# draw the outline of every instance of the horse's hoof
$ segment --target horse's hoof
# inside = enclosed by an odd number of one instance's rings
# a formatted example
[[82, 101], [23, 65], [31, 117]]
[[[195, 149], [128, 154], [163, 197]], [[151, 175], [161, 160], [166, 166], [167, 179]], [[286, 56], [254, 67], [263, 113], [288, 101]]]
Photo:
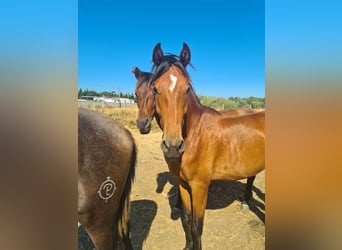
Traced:
[[248, 203], [244, 202], [242, 202], [241, 205], [241, 210], [244, 211], [248, 211], [249, 210], [249, 206]]

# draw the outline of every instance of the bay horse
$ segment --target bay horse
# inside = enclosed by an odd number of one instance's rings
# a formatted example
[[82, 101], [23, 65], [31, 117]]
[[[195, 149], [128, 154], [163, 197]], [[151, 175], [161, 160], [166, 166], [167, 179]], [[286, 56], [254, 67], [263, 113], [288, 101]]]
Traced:
[[78, 108], [78, 171], [79, 175], [78, 180], [78, 221], [86, 230], [97, 250], [102, 250], [117, 249], [118, 245], [122, 242], [126, 249], [133, 249], [130, 238], [129, 218], [130, 206], [130, 193], [135, 174], [136, 154], [137, 154], [135, 142], [130, 132], [120, 124], [111, 119], [103, 114], [94, 111]]
[[[158, 113], [156, 113], [155, 101], [155, 97], [152, 84], [150, 84], [153, 74], [149, 72], [141, 71], [138, 67], [134, 67], [132, 71], [134, 74], [137, 81], [135, 87], [135, 94], [137, 99], [138, 113], [138, 117], [136, 121], [136, 124], [141, 134], [148, 134], [151, 129], [151, 123], [154, 117], [162, 131], [163, 129], [160, 123], [160, 119]], [[252, 197], [252, 193], [253, 183], [256, 176], [252, 176], [247, 178], [246, 188], [243, 200], [240, 207], [244, 210], [249, 210], [249, 203]], [[234, 109], [221, 110], [220, 113], [228, 117], [233, 117], [235, 116], [249, 114], [259, 112], [255, 110], [250, 108], [232, 108]], [[178, 195], [175, 206], [176, 209], [180, 209], [182, 208], [180, 196]]]
[[152, 60], [154, 64], [154, 69], [151, 81], [154, 89], [156, 106], [156, 111], [160, 118], [160, 122], [163, 129], [162, 141], [160, 146], [169, 169], [176, 178], [180, 191], [183, 206], [184, 218], [184, 227], [186, 242], [185, 249], [202, 249], [201, 237], [203, 230], [204, 218], [209, 185], [212, 180], [237, 180], [255, 176], [265, 168], [265, 111], [240, 116], [228, 117], [223, 115], [211, 108], [201, 105], [192, 87], [186, 67], [190, 62], [190, 49], [185, 42], [178, 58], [165, 57], [159, 43], [153, 48]]
[[[135, 94], [137, 99], [138, 113], [138, 117], [136, 121], [136, 124], [141, 134], [148, 134], [151, 129], [151, 123], [154, 117], [162, 130], [159, 117], [155, 110], [155, 97], [153, 91], [153, 87], [151, 87], [150, 82], [153, 74], [149, 72], [141, 71], [138, 67], [134, 67], [132, 71], [134, 74], [137, 81], [135, 87]], [[249, 108], [232, 108], [228, 109], [219, 111], [221, 113], [227, 116], [232, 116], [248, 114], [257, 112], [256, 110]]]
[[134, 67], [132, 71], [134, 74], [137, 81], [135, 87], [135, 93], [137, 101], [138, 111], [138, 116], [136, 122], [136, 124], [141, 134], [148, 134], [151, 129], [151, 123], [154, 117], [161, 129], [161, 126], [159, 122], [159, 117], [155, 111], [155, 101], [153, 89], [149, 83], [152, 77], [152, 73], [141, 71], [138, 67]]

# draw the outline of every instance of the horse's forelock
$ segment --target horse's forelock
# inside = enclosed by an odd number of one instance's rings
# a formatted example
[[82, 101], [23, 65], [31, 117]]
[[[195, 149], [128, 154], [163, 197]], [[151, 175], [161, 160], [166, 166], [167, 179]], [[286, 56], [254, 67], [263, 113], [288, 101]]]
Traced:
[[149, 85], [153, 84], [153, 83], [173, 65], [179, 68], [188, 79], [189, 77], [189, 75], [182, 63], [179, 61], [179, 57], [175, 55], [171, 54], [165, 55], [162, 61], [158, 66], [154, 65], [153, 64], [152, 72], [153, 70], [153, 75], [150, 81]]

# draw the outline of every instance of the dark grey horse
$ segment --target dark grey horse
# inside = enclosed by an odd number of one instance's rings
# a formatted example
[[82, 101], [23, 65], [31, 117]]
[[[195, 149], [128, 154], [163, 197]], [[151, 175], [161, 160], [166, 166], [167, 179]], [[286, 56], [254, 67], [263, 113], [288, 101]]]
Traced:
[[97, 112], [84, 109], [78, 109], [78, 170], [79, 174], [78, 181], [78, 220], [86, 230], [98, 250], [116, 249], [121, 241], [124, 245], [126, 249], [132, 249], [130, 237], [129, 220], [130, 198], [131, 188], [135, 173], [136, 155], [136, 146], [133, 138], [130, 132], [121, 125], [103, 114]]

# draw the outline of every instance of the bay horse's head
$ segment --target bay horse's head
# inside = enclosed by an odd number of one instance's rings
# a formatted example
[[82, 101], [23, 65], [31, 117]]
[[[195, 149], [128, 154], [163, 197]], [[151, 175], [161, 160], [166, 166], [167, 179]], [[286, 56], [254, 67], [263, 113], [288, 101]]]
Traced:
[[161, 148], [166, 158], [179, 158], [185, 150], [185, 142], [182, 134], [182, 130], [185, 116], [187, 112], [187, 100], [186, 96], [191, 88], [189, 76], [186, 70], [186, 66], [190, 63], [190, 48], [184, 43], [179, 57], [174, 55], [164, 55], [164, 54], [160, 47], [160, 43], [158, 43], [153, 50], [153, 56], [154, 70], [151, 82], [154, 90], [156, 105], [156, 111], [160, 118], [160, 122], [163, 129], [163, 136], [161, 146]]
[[150, 132], [151, 128], [151, 122], [155, 113], [155, 97], [153, 93], [153, 89], [149, 82], [152, 76], [152, 73], [145, 72], [141, 71], [137, 66], [132, 71], [134, 74], [137, 81], [135, 89], [135, 93], [137, 100], [138, 109], [139, 109], [138, 113], [138, 117], [136, 121], [136, 124], [141, 134], [146, 134]]

